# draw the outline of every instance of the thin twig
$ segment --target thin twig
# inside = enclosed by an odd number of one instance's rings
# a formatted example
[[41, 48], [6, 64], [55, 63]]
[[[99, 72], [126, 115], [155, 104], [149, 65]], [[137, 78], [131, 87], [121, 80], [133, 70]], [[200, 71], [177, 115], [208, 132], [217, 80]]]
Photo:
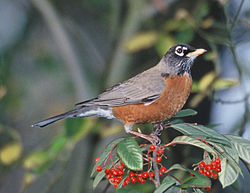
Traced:
[[237, 22], [240, 12], [242, 8], [243, 4], [245, 0], [242, 0], [238, 9], [235, 15], [231, 25], [231, 30], [232, 30]]

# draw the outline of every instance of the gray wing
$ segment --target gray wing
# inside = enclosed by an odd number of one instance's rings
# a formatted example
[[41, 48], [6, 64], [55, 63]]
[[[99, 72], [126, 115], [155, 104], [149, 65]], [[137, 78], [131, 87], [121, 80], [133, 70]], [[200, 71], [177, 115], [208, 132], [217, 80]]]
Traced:
[[160, 97], [161, 93], [166, 87], [165, 83], [161, 75], [161, 72], [155, 67], [141, 73], [134, 77], [115, 86], [107, 90], [98, 96], [97, 98], [82, 102], [76, 105], [89, 106], [95, 105], [114, 106], [120, 106], [134, 104], [143, 104], [147, 105], [153, 102]]

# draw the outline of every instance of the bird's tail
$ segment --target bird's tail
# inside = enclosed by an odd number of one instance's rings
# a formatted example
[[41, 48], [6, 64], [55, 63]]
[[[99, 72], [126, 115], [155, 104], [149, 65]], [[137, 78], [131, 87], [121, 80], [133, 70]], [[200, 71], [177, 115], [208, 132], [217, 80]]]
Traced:
[[114, 118], [112, 114], [112, 111], [110, 107], [102, 106], [95, 106], [93, 107], [83, 106], [78, 108], [53, 117], [47, 119], [40, 122], [34, 123], [36, 124], [31, 125], [32, 127], [36, 126], [40, 127], [44, 127], [50, 124], [67, 118], [82, 117], [105, 117], [111, 119], [109, 118]]

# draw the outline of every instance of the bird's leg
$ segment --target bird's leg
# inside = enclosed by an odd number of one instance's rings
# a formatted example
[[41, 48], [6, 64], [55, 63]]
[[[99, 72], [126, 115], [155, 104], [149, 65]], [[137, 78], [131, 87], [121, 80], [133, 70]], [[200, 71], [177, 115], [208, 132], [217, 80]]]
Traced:
[[152, 133], [158, 136], [160, 136], [162, 131], [163, 131], [164, 127], [164, 124], [161, 122], [157, 123], [152, 123], [152, 124], [154, 128], [154, 132]]
[[125, 129], [126, 133], [134, 135], [139, 137], [145, 139], [155, 145], [157, 145], [161, 143], [161, 141], [158, 136], [153, 133], [149, 135], [148, 135], [141, 133], [131, 130], [132, 126], [131, 125], [127, 126], [129, 125], [125, 125]]

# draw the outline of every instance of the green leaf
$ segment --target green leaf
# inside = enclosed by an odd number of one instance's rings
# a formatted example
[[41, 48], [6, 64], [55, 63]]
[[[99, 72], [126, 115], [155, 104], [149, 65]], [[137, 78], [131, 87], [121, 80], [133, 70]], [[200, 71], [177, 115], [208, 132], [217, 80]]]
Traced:
[[105, 170], [100, 171], [102, 172], [98, 172], [98, 173], [94, 179], [93, 184], [93, 188], [95, 189], [100, 182], [105, 176], [106, 174], [105, 175]]
[[181, 124], [175, 124], [171, 125], [171, 127], [188, 136], [192, 136], [198, 138], [202, 138], [209, 142], [209, 141], [218, 143], [229, 146], [230, 148], [231, 144], [230, 141], [224, 136], [214, 130], [207, 127], [201, 125], [197, 125], [184, 123], [179, 123]]
[[190, 109], [185, 109], [180, 111], [173, 117], [176, 118], [185, 117], [189, 116], [193, 116], [197, 114], [197, 111]]
[[[104, 168], [102, 171], [98, 172], [94, 179], [93, 184], [93, 185], [94, 190], [97, 186], [105, 176], [106, 174]], [[111, 162], [110, 164], [106, 167], [110, 169], [112, 166]], [[118, 158], [114, 159], [116, 160], [113, 160], [114, 163], [118, 161]]]
[[127, 189], [121, 188], [123, 189], [119, 189], [114, 193], [143, 193], [141, 191], [133, 189]]
[[113, 147], [118, 143], [124, 139], [125, 138], [120, 138], [113, 140], [111, 143], [106, 146], [103, 152], [100, 156], [100, 157], [98, 161], [93, 168], [91, 173], [91, 177], [93, 176], [96, 170], [96, 167], [102, 164], [105, 159], [106, 159], [110, 152]]
[[66, 145], [68, 140], [67, 139], [64, 135], [60, 135], [56, 137], [51, 144], [49, 150], [50, 155], [55, 157], [65, 146]]
[[168, 170], [169, 171], [178, 169], [183, 171], [187, 171], [186, 168], [185, 169], [182, 165], [178, 164], [175, 164], [171, 166]]
[[232, 80], [223, 78], [219, 78], [217, 79], [216, 79], [212, 86], [212, 89], [215, 90], [219, 90], [224, 89], [235, 86], [239, 84], [239, 81], [237, 80]]
[[136, 171], [139, 171], [143, 169], [143, 161], [142, 152], [138, 144], [135, 139], [131, 138], [127, 138], [123, 140], [117, 145], [117, 153], [121, 160], [126, 166], [128, 169]]
[[156, 193], [162, 193], [168, 189], [172, 186], [176, 184], [176, 180], [174, 178], [167, 176], [163, 181], [161, 185], [153, 192]]
[[231, 142], [234, 146], [238, 153], [239, 157], [243, 160], [248, 163], [250, 163], [250, 141], [247, 140], [241, 137], [237, 136], [229, 135], [227, 135], [225, 136], [232, 140], [231, 141]]
[[85, 120], [81, 118], [68, 118], [70, 119], [66, 119], [65, 122], [65, 128], [66, 136], [70, 138], [71, 137], [73, 137], [78, 131], [79, 133], [79, 129], [80, 131], [83, 126], [85, 121]]
[[228, 162], [226, 158], [223, 158], [221, 161], [221, 167], [222, 171], [219, 174], [219, 180], [221, 183], [223, 188], [224, 188], [231, 185], [232, 184], [237, 180], [239, 172], [237, 169], [237, 168], [234, 167], [230, 164]]
[[210, 145], [206, 144], [203, 142], [197, 139], [187, 136], [179, 136], [175, 138], [172, 142], [174, 142], [178, 144], [186, 144], [195, 146], [205, 150], [210, 153], [214, 155], [218, 154], [216, 152]]
[[243, 174], [242, 173], [238, 163], [239, 161], [239, 157], [236, 150], [232, 145], [230, 149], [230, 147], [221, 145], [222, 144], [210, 143], [217, 149], [218, 149], [221, 155], [221, 170], [222, 170], [219, 174], [219, 179], [223, 187], [223, 188], [228, 186], [234, 183], [238, 177], [239, 173]]
[[211, 182], [209, 178], [205, 177], [194, 177], [192, 178], [186, 182], [178, 186], [178, 187], [186, 189], [187, 188], [191, 188], [189, 187], [196, 188], [202, 188], [209, 187], [211, 186]]

